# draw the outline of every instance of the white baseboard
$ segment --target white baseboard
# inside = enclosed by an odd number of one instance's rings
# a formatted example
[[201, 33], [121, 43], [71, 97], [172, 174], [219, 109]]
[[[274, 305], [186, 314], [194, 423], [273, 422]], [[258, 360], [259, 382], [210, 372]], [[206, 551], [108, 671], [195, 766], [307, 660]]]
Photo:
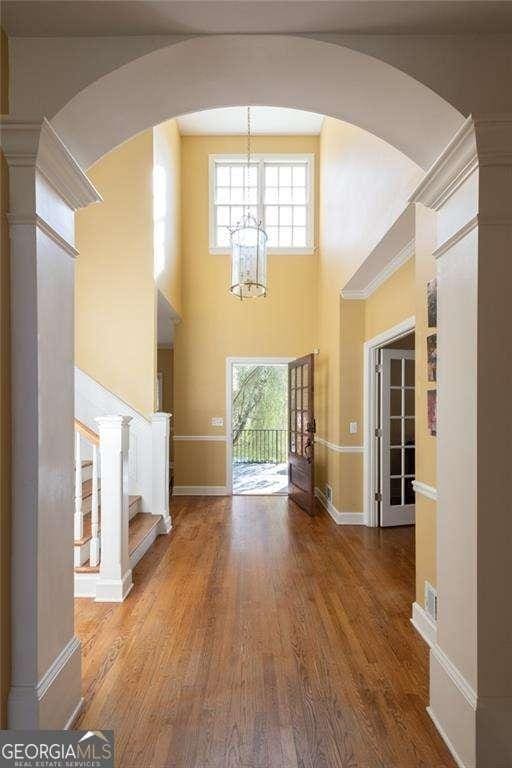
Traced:
[[429, 705], [426, 709], [438, 732], [448, 748], [458, 767], [459, 768], [470, 768], [462, 760], [456, 751], [453, 745], [439, 722]]
[[174, 486], [173, 491], [173, 495], [178, 496], [225, 496], [230, 495], [227, 490], [226, 486]]
[[9, 695], [8, 706], [8, 728], [17, 730], [62, 729], [77, 716], [81, 703], [81, 643], [77, 637], [73, 636], [64, 647], [35, 686], [27, 683], [12, 685]]
[[422, 606], [415, 601], [412, 605], [412, 615], [410, 620], [417, 631], [428, 645], [431, 647], [437, 642], [437, 624], [426, 612]]
[[78, 703], [78, 704], [65, 724], [63, 730], [71, 730], [77, 719], [81, 713], [84, 703], [84, 698], [82, 697]]
[[98, 573], [74, 573], [74, 598], [94, 598], [96, 594], [96, 585], [98, 578]]
[[325, 496], [319, 488], [315, 488], [315, 495], [334, 521], [339, 525], [364, 525], [364, 514], [357, 512], [340, 512]]

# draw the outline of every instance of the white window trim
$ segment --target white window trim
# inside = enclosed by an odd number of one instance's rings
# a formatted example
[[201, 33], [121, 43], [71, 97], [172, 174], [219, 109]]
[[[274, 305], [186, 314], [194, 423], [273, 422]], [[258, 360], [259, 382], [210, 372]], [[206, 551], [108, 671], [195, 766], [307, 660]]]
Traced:
[[[309, 244], [305, 247], [268, 247], [268, 255], [313, 255], [316, 249], [315, 240], [315, 155], [311, 153], [257, 153], [251, 155], [251, 161], [259, 162], [258, 175], [258, 208], [263, 211], [263, 185], [262, 181], [264, 162], [307, 162], [307, 187], [309, 194], [309, 202], [307, 206], [307, 230], [309, 234]], [[247, 154], [234, 153], [230, 154], [215, 154], [209, 155], [209, 253], [213, 255], [230, 255], [230, 249], [225, 247], [215, 247], [215, 227], [214, 204], [215, 180], [215, 162], [220, 161], [243, 161], [247, 159]]]

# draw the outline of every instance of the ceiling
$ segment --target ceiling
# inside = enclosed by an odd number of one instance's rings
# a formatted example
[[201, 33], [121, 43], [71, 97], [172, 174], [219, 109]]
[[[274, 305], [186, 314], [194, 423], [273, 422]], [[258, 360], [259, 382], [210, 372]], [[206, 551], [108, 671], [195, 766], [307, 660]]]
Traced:
[[103, 36], [238, 33], [299, 33], [326, 32], [375, 34], [382, 33], [416, 34], [497, 33], [512, 31], [512, 1], [472, 0], [337, 0], [205, 0], [156, 1], [148, 0], [5, 0], [1, 5], [1, 23], [9, 36]]
[[[278, 135], [319, 135], [324, 117], [315, 113], [293, 109], [272, 107], [256, 106], [251, 108], [251, 133], [255, 135], [261, 134]], [[177, 121], [181, 135], [224, 135], [245, 134], [247, 130], [247, 107], [241, 106], [201, 111], [180, 117]]]

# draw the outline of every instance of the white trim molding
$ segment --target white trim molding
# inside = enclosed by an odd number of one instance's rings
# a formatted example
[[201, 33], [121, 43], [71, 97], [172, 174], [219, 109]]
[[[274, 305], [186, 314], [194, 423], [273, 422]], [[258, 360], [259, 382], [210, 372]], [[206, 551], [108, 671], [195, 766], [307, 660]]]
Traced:
[[365, 447], [354, 445], [339, 445], [328, 441], [318, 436], [315, 436], [315, 442], [326, 447], [330, 450], [337, 453], [363, 453]]
[[396, 325], [377, 335], [364, 343], [363, 356], [363, 413], [364, 435], [363, 484], [363, 510], [365, 524], [371, 527], [379, 526], [378, 511], [375, 500], [376, 478], [376, 458], [374, 448], [374, 440], [376, 424], [374, 402], [377, 383], [376, 378], [376, 352], [382, 346], [399, 339], [415, 330], [415, 317], [411, 316]]
[[31, 226], [35, 227], [48, 237], [73, 258], [77, 258], [80, 252], [64, 238], [46, 221], [37, 214], [27, 215], [12, 214], [8, 212], [7, 217], [10, 229], [11, 237], [14, 227]]
[[186, 442], [225, 442], [227, 439], [227, 435], [174, 435], [173, 440], [179, 442], [181, 441]]
[[396, 272], [412, 258], [414, 257], [415, 247], [414, 239], [411, 239], [370, 281], [365, 288], [359, 290], [341, 289], [341, 297], [346, 300], [364, 300], [368, 298]]
[[437, 489], [432, 486], [417, 480], [414, 480], [412, 485], [415, 492], [418, 493], [427, 498], [434, 501], [437, 501]]
[[315, 491], [315, 496], [326, 510], [337, 525], [364, 525], [364, 517], [363, 513], [357, 512], [340, 512], [326, 497], [320, 489], [316, 486]]
[[82, 698], [69, 704], [73, 708], [67, 711], [63, 710], [69, 697], [69, 685], [68, 676], [73, 674], [73, 667], [77, 668], [79, 675], [81, 666], [81, 642], [77, 636], [73, 636], [66, 644], [39, 680], [35, 686], [25, 683], [19, 683], [13, 682], [9, 695], [8, 704], [8, 716], [9, 728], [18, 730], [26, 728], [27, 724], [36, 720], [41, 723], [40, 728], [65, 728], [76, 719], [83, 702]]
[[184, 485], [180, 486], [174, 486], [173, 491], [173, 496], [226, 496], [230, 494], [226, 486], [187, 486]]
[[431, 654], [438, 662], [474, 711], [477, 707], [477, 694], [458, 668], [454, 664], [436, 642], [432, 645]]
[[473, 117], [469, 116], [447, 146], [425, 175], [410, 198], [410, 203], [417, 202], [438, 211], [447, 201], [464, 183], [469, 176], [477, 169], [478, 163], [476, 139]]
[[426, 612], [424, 608], [419, 603], [415, 602], [412, 605], [412, 615], [410, 621], [414, 627], [426, 643], [431, 647], [437, 642], [437, 624]]

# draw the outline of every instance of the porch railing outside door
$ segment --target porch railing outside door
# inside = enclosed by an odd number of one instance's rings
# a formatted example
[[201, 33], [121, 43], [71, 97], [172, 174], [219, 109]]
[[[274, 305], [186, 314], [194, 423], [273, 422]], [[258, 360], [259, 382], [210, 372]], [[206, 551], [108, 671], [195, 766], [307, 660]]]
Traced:
[[241, 430], [233, 444], [233, 461], [236, 463], [274, 463], [278, 464], [287, 462], [288, 456], [288, 431], [285, 429], [248, 429]]

